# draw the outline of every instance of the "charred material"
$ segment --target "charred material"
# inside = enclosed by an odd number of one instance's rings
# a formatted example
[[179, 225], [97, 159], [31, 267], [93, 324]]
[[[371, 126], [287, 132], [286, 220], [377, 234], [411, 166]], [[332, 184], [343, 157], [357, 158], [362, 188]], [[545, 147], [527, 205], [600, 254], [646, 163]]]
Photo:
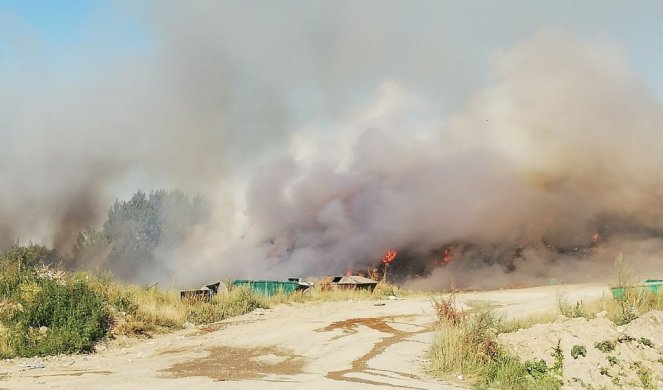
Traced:
[[221, 293], [227, 293], [228, 289], [225, 283], [218, 281], [218, 282], [202, 286], [200, 289], [192, 290], [184, 290], [180, 291], [180, 299], [185, 302], [200, 302], [198, 301], [210, 302], [215, 295]]
[[326, 291], [337, 289], [352, 290], [368, 290], [372, 292], [377, 285], [377, 281], [357, 275], [346, 275], [344, 276], [329, 276], [323, 279], [321, 283], [321, 290]]

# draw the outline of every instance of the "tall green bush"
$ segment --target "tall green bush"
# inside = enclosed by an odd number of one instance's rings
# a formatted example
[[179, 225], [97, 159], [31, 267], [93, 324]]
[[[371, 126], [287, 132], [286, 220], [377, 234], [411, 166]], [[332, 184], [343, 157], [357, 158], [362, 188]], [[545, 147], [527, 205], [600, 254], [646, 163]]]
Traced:
[[7, 328], [9, 346], [17, 356], [38, 356], [91, 351], [95, 343], [106, 335], [110, 322], [109, 312], [101, 296], [90, 289], [85, 280], [52, 279], [46, 275], [39, 275], [35, 269], [9, 270], [3, 267], [0, 277], [0, 301], [6, 303], [0, 314], [0, 321]]

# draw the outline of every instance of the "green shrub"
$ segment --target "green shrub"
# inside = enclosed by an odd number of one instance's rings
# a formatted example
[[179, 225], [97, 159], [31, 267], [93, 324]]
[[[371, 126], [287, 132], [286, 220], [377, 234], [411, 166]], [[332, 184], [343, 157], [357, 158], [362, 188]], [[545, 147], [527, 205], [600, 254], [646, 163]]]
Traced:
[[574, 345], [571, 350], [571, 356], [575, 359], [576, 359], [580, 356], [586, 357], [586, 347], [582, 345]]
[[517, 358], [507, 353], [497, 345], [495, 339], [498, 333], [509, 327], [491, 309], [482, 310], [471, 316], [458, 316], [454, 314], [453, 305], [445, 304], [440, 305], [439, 300], [434, 302], [440, 325], [440, 330], [431, 350], [431, 369], [440, 374], [464, 373], [470, 381], [480, 388], [527, 389], [559, 389], [561, 385], [560, 380], [548, 368], [544, 361], [523, 363]]
[[610, 352], [614, 350], [615, 348], [615, 343], [609, 340], [603, 340], [605, 341], [598, 342], [594, 344], [594, 347], [604, 353]]
[[35, 244], [30, 244], [26, 246], [22, 246], [17, 244], [4, 251], [0, 255], [0, 264], [5, 270], [9, 269], [16, 270], [27, 269], [41, 265], [49, 265], [56, 264], [59, 260], [54, 249], [49, 249], [43, 246]]
[[35, 269], [26, 269], [19, 271], [8, 271], [4, 268], [0, 274], [0, 299], [6, 302], [11, 302], [13, 309], [0, 312], [0, 322], [7, 327], [8, 343], [14, 354], [21, 356], [39, 356], [65, 353], [86, 352], [92, 350], [94, 343], [105, 336], [110, 323], [110, 318], [107, 307], [102, 298], [89, 287], [83, 279], [71, 280], [52, 279], [38, 275]]

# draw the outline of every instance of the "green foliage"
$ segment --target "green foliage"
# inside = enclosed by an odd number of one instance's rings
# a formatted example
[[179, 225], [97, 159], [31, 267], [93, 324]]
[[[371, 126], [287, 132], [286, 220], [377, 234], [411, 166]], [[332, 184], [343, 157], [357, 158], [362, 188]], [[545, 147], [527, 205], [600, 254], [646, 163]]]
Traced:
[[605, 341], [598, 342], [594, 344], [594, 347], [604, 353], [610, 352], [614, 350], [615, 348], [615, 343], [609, 340], [603, 340]]
[[211, 302], [196, 302], [188, 307], [187, 320], [195, 324], [202, 324], [216, 322], [221, 320], [250, 312], [258, 308], [263, 308], [267, 307], [262, 296], [247, 287], [233, 288], [228, 294], [214, 296]]
[[110, 275], [93, 278], [88, 279], [88, 285], [106, 301], [112, 309], [122, 313], [133, 315], [137, 313], [139, 306], [136, 300], [135, 294], [125, 286], [119, 285], [111, 279]]
[[446, 373], [450, 374], [462, 372], [480, 388], [524, 389], [558, 389], [562, 386], [560, 380], [549, 370], [544, 361], [523, 363], [517, 358], [507, 353], [499, 347], [495, 341], [497, 334], [509, 327], [489, 309], [481, 310], [471, 316], [458, 315], [450, 301], [443, 302], [437, 301], [434, 304], [438, 313], [438, 317], [442, 326], [431, 352], [432, 370], [439, 373]]
[[38, 274], [35, 269], [10, 270], [3, 268], [0, 278], [0, 300], [6, 303], [7, 309], [0, 312], [0, 320], [8, 329], [9, 346], [16, 355], [23, 356], [48, 355], [53, 354], [83, 352], [90, 351], [96, 341], [105, 336], [110, 323], [110, 317], [106, 306], [101, 297], [96, 293], [81, 279], [74, 280], [54, 279]]
[[639, 340], [639, 343], [645, 346], [652, 348], [654, 348], [652, 341], [650, 339], [643, 337], [642, 336]]
[[613, 264], [613, 283], [612, 287], [620, 289], [623, 291], [621, 299], [616, 299], [620, 307], [620, 314], [615, 320], [616, 325], [623, 325], [632, 321], [638, 317], [638, 308], [643, 303], [639, 301], [643, 298], [634, 290], [634, 281], [632, 267], [630, 263], [624, 259], [623, 254], [620, 252]]
[[77, 240], [72, 250], [72, 259], [75, 264], [79, 266], [91, 262], [98, 263], [108, 252], [110, 242], [110, 238], [105, 231], [93, 228], [86, 227], [86, 229], [80, 232], [77, 238]]
[[554, 363], [553, 370], [558, 376], [562, 376], [563, 372], [563, 352], [561, 348], [561, 339], [558, 339], [558, 341], [557, 346], [556, 346], [551, 354], [552, 355], [554, 359]]
[[571, 356], [575, 359], [576, 359], [580, 356], [586, 357], [586, 352], [587, 354], [586, 348], [585, 346], [576, 344], [572, 347], [571, 352]]
[[107, 263], [117, 276], [127, 279], [133, 277], [137, 268], [147, 268], [151, 266], [157, 249], [168, 252], [181, 245], [193, 226], [205, 222], [209, 213], [209, 208], [205, 200], [200, 195], [191, 199], [180, 191], [157, 190], [147, 194], [139, 190], [129, 201], [115, 201], [108, 213], [108, 218], [101, 229], [87, 228], [80, 233], [72, 252], [74, 264]]
[[656, 386], [652, 378], [651, 371], [640, 363], [636, 361], [630, 368], [635, 370], [637, 375], [641, 382], [643, 388], [648, 389], [655, 389]]
[[592, 315], [587, 311], [582, 301], [577, 301], [574, 307], [568, 304], [562, 296], [558, 300], [558, 308], [561, 314], [567, 317], [572, 318], [581, 318], [591, 319]]
[[548, 369], [546, 362], [542, 359], [537, 362], [535, 361], [528, 361], [524, 363], [524, 366], [526, 370], [530, 375], [534, 376], [547, 373]]
[[43, 246], [32, 243], [26, 246], [14, 245], [0, 254], [0, 265], [6, 269], [14, 269], [18, 270], [24, 268], [28, 268], [43, 265], [52, 265], [58, 263], [59, 259], [55, 250], [47, 248]]
[[617, 364], [618, 362], [617, 358], [614, 356], [607, 356], [607, 359], [610, 365], [613, 366]]

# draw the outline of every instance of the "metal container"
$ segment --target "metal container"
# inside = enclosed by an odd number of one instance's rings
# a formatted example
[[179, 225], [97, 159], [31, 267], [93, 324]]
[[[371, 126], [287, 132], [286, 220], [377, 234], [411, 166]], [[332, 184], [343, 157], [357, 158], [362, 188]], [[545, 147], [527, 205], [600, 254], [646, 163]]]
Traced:
[[650, 292], [654, 294], [659, 294], [661, 289], [661, 285], [663, 285], [663, 279], [647, 279], [642, 282], [642, 284], [630, 287], [615, 287], [610, 289], [614, 298], [619, 300], [624, 298], [626, 292], [630, 293], [634, 293], [640, 295], [645, 294]]
[[302, 286], [301, 282], [291, 281], [258, 280], [235, 280], [232, 286], [246, 286], [256, 292], [266, 296], [271, 296], [279, 294], [277, 293], [289, 294], [295, 291], [307, 289], [309, 286]]

